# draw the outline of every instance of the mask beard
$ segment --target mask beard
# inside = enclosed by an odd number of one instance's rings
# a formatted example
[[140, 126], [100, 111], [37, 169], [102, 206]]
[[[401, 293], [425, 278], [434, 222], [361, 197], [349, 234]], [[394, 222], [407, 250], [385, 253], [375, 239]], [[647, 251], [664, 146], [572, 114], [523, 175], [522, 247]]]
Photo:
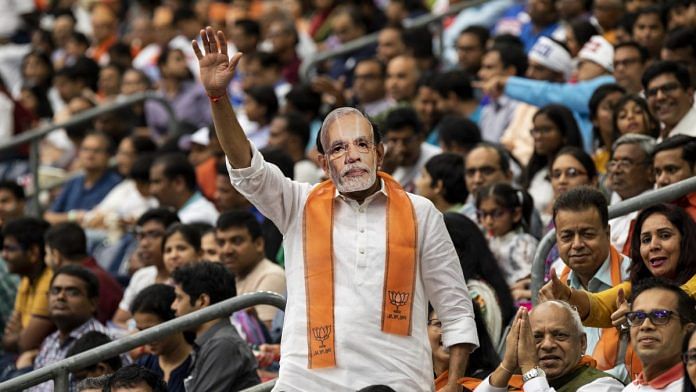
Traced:
[[[371, 168], [366, 165], [359, 163], [355, 163], [344, 167], [341, 173], [338, 173], [333, 165], [329, 163], [329, 170], [331, 178], [337, 189], [341, 193], [352, 193], [366, 190], [372, 186], [376, 180], [376, 168]], [[355, 169], [360, 169], [366, 172], [359, 176], [345, 176], [349, 171]]]

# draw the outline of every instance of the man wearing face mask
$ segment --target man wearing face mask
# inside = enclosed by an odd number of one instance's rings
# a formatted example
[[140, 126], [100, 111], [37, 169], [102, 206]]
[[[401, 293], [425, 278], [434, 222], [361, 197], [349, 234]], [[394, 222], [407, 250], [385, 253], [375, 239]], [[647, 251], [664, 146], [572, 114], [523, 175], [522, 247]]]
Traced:
[[361, 113], [353, 108], [338, 108], [327, 116], [318, 137], [318, 160], [330, 180], [315, 186], [289, 181], [275, 166], [267, 164], [261, 155], [246, 138], [225, 95], [227, 85], [242, 54], [228, 58], [224, 34], [208, 28], [201, 32], [204, 55], [198, 45], [194, 47], [199, 59], [203, 84], [209, 94], [217, 132], [226, 155], [232, 184], [265, 215], [273, 221], [284, 235], [285, 264], [288, 299], [281, 356], [280, 374], [275, 390], [293, 391], [310, 390], [352, 391], [374, 384], [385, 384], [397, 390], [433, 390], [431, 359], [426, 327], [428, 302], [432, 303], [443, 324], [443, 344], [450, 349], [451, 359], [448, 382], [442, 391], [458, 391], [457, 381], [464, 373], [470, 352], [478, 346], [472, 307], [456, 253], [440, 215], [429, 201], [408, 193], [389, 175], [377, 171], [385, 155], [379, 133]]

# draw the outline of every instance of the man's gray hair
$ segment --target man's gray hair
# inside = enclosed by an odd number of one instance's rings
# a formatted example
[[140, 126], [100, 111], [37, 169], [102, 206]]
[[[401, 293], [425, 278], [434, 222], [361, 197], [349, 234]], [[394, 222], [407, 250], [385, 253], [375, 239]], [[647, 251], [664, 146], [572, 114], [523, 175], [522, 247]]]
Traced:
[[622, 136], [617, 139], [612, 146], [612, 151], [616, 151], [617, 147], [626, 144], [637, 144], [646, 155], [646, 159], [650, 158], [656, 145], [656, 141], [653, 137], [641, 134], [634, 134], [630, 133]]
[[567, 312], [570, 317], [571, 321], [571, 327], [572, 325], [579, 336], [585, 333], [579, 314], [576, 308], [570, 305], [566, 302], [558, 300], [550, 300], [536, 306], [543, 305], [555, 306], [561, 308]]
[[328, 114], [324, 120], [320, 129], [320, 141], [322, 150], [326, 151], [328, 140], [328, 128], [339, 119], [346, 116], [351, 115], [357, 115], [363, 118], [370, 124], [371, 130], [373, 133], [373, 139], [374, 137], [374, 131], [372, 123], [366, 115], [359, 110], [353, 107], [340, 107], [333, 110]]
[[77, 384], [76, 389], [79, 392], [81, 392], [85, 390], [96, 389], [102, 390], [107, 385], [111, 375], [104, 375], [98, 377], [86, 378]]

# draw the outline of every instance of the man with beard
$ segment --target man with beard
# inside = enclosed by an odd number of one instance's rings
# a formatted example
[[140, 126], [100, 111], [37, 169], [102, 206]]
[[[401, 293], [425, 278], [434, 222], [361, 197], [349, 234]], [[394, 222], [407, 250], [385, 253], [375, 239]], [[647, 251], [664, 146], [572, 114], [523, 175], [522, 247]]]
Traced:
[[141, 290], [155, 283], [164, 283], [168, 281], [169, 275], [164, 265], [162, 253], [163, 246], [162, 242], [166, 230], [171, 224], [181, 222], [173, 210], [165, 208], [157, 208], [146, 211], [138, 220], [136, 226], [136, 237], [138, 245], [133, 258], [138, 260], [143, 266], [134, 273], [124, 293], [118, 309], [114, 315], [113, 322], [125, 328], [126, 322], [130, 319], [131, 315], [129, 310], [132, 302]]
[[[264, 254], [264, 238], [262, 234], [262, 228], [252, 212], [241, 210], [224, 212], [218, 219], [216, 226], [216, 237], [220, 250], [220, 260], [230, 272], [234, 274], [236, 289], [238, 294], [260, 291], [270, 291], [285, 294], [286, 288], [284, 271], [281, 267], [267, 259]], [[254, 308], [258, 317], [270, 330], [273, 319], [278, 311], [275, 307], [267, 305], [259, 305]]]
[[330, 180], [314, 186], [289, 181], [275, 166], [267, 164], [262, 156], [248, 141], [225, 94], [227, 84], [232, 78], [241, 54], [228, 58], [224, 34], [209, 27], [201, 35], [205, 56], [194, 42], [194, 48], [199, 58], [202, 82], [211, 100], [216, 129], [227, 158], [231, 181], [238, 190], [277, 225], [283, 234], [288, 297], [281, 349], [281, 365], [276, 390], [294, 391], [307, 390], [353, 391], [374, 384], [385, 384], [397, 390], [433, 390], [433, 379], [431, 357], [426, 328], [428, 302], [432, 303], [443, 324], [443, 344], [450, 349], [451, 360], [446, 391], [460, 390], [456, 381], [463, 376], [470, 352], [478, 346], [472, 307], [458, 259], [439, 212], [424, 198], [406, 193], [392, 177], [377, 171], [386, 153], [378, 132], [360, 112], [353, 108], [338, 108], [327, 116], [318, 137], [318, 160]]
[[[592, 391], [617, 392], [623, 390], [623, 384], [606, 373], [595, 369], [596, 361], [583, 353], [586, 347], [586, 338], [579, 316], [576, 311], [564, 302], [553, 300], [535, 306], [530, 314], [523, 306], [518, 312], [506, 340], [506, 350], [501, 363], [495, 371], [476, 388], [475, 392], [489, 392], [508, 391], [508, 385], [521, 389], [523, 383], [524, 391], [545, 392], [588, 392]], [[522, 373], [521, 381], [517, 375], [514, 379], [512, 374], [518, 369]]]

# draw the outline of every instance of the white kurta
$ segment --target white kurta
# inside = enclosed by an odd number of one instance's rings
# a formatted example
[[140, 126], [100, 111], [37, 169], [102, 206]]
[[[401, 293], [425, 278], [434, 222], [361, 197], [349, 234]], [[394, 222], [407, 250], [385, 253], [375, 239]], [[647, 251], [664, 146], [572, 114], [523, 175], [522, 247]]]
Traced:
[[434, 389], [431, 353], [427, 332], [427, 303], [431, 301], [443, 325], [443, 344], [447, 347], [461, 343], [478, 344], [472, 308], [458, 258], [440, 214], [427, 199], [409, 193], [416, 214], [418, 235], [418, 263], [414, 297], [411, 336], [400, 336], [381, 332], [382, 293], [384, 283], [386, 200], [385, 189], [369, 197], [360, 205], [337, 194], [334, 204], [333, 244], [334, 248], [335, 334], [336, 368], [308, 370], [307, 320], [302, 221], [305, 202], [312, 188], [309, 184], [293, 182], [283, 176], [278, 168], [265, 162], [256, 149], [252, 147], [253, 158], [250, 167], [236, 170], [228, 166], [232, 184], [266, 216], [272, 220], [284, 235], [286, 278], [288, 295], [281, 349], [280, 375], [274, 391], [354, 391], [373, 384], [385, 384], [399, 391], [425, 391]]

